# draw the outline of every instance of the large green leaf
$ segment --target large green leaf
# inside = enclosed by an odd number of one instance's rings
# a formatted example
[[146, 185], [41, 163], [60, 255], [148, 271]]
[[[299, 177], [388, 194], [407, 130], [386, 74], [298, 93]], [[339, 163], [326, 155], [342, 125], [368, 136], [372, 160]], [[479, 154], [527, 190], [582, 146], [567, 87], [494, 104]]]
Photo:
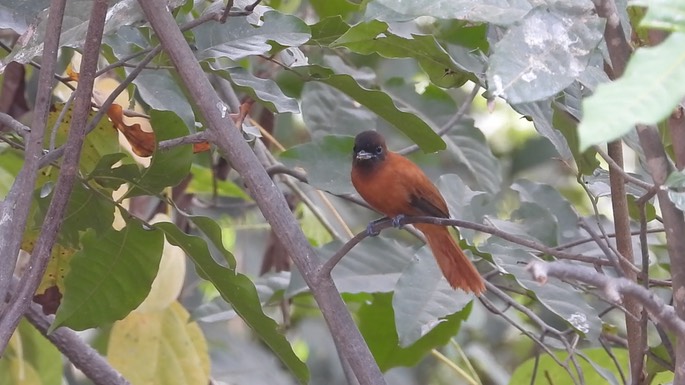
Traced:
[[590, 146], [619, 138], [630, 131], [636, 124], [655, 124], [669, 116], [675, 107], [685, 95], [685, 33], [674, 32], [656, 47], [638, 49], [630, 60], [623, 76], [612, 83], [600, 85], [593, 96], [586, 99], [583, 104], [584, 117], [578, 128], [581, 151]]
[[392, 301], [395, 317], [395, 322], [400, 347], [406, 348], [428, 333], [443, 322], [443, 318], [462, 310], [474, 299], [473, 295], [462, 291], [453, 289], [444, 278], [429, 248], [425, 246], [418, 251], [397, 282]]
[[462, 69], [438, 43], [432, 35], [414, 35], [410, 38], [400, 37], [390, 32], [386, 23], [374, 20], [369, 22], [356, 25], [352, 27], [344, 34], [330, 45], [332, 47], [343, 46], [355, 52], [363, 54], [377, 54], [389, 58], [411, 58], [416, 59], [421, 67], [428, 75], [433, 83], [443, 88], [460, 87], [468, 78], [462, 71]]
[[348, 24], [343, 21], [340, 15], [336, 15], [322, 19], [317, 23], [310, 26], [311, 32], [311, 38], [308, 44], [314, 44], [322, 46], [327, 46], [348, 31], [350, 27]]
[[[161, 192], [164, 188], [178, 184], [187, 176], [190, 170], [193, 156], [193, 149], [191, 145], [184, 145], [162, 151], [156, 150], [153, 154], [150, 166], [143, 171], [140, 177], [130, 182], [133, 187], [127, 192], [126, 197], [142, 195], [153, 195]], [[150, 115], [151, 123], [155, 133], [155, 139], [157, 143], [166, 140], [183, 136], [188, 134], [188, 128], [175, 112], [167, 111], [151, 110]]]
[[[580, 350], [580, 353], [585, 357], [577, 359], [586, 384], [619, 384], [617, 379], [621, 378], [619, 372], [627, 373], [628, 353], [626, 349], [612, 349], [610, 354], [602, 348]], [[509, 385], [541, 385], [574, 383], [574, 379], [570, 377], [567, 371], [556, 363], [550, 355], [543, 355], [538, 358], [530, 358], [517, 367], [509, 381]], [[559, 352], [555, 355], [560, 361], [564, 362], [569, 359], [568, 354], [564, 352]], [[620, 369], [616, 367], [616, 361], [621, 365]], [[530, 381], [535, 375], [535, 382]], [[572, 371], [576, 377], [575, 370]]]
[[487, 71], [488, 83], [494, 96], [499, 96], [514, 104], [537, 101], [551, 97], [568, 86], [585, 70], [593, 51], [602, 39], [603, 33], [603, 22], [594, 12], [594, 7], [565, 7], [562, 12], [546, 7], [535, 8], [519, 23], [509, 29], [503, 38], [496, 44], [490, 57], [490, 65]]
[[[187, 127], [194, 127], [195, 120], [195, 116], [191, 106], [178, 80], [174, 78], [171, 71], [160, 69], [142, 71], [133, 81], [142, 100], [153, 110], [168, 111], [172, 112], [179, 116]], [[157, 127], [153, 123], [153, 128]]]
[[475, 2], [471, 0], [416, 0], [412, 1], [392, 0], [379, 0], [370, 2], [369, 6], [377, 6], [373, 9], [375, 18], [386, 21], [402, 21], [420, 16], [430, 16], [441, 19], [456, 19], [504, 25], [519, 21], [531, 8], [530, 2], [525, 0], [488, 0]]
[[286, 96], [283, 92], [273, 80], [266, 78], [266, 79], [255, 76], [244, 68], [233, 65], [227, 68], [217, 65], [217, 61], [213, 61], [208, 64], [219, 75], [229, 80], [239, 89], [247, 93], [253, 98], [262, 102], [272, 111], [279, 113], [284, 113], [288, 112], [295, 113], [299, 113], [300, 111], [298, 103], [296, 99]]
[[83, 249], [73, 256], [68, 274], [65, 279], [65, 294], [54, 321], [51, 327], [51, 331], [63, 325], [78, 330], [100, 326], [123, 318], [143, 301], [149, 292], [153, 281], [156, 276], [162, 252], [164, 238], [162, 232], [155, 229], [147, 229], [137, 220], [129, 219], [125, 227], [120, 231], [111, 228], [99, 237], [91, 229], [82, 238]]
[[[365, 239], [345, 255], [332, 271], [332, 276], [339, 291], [343, 293], [365, 293], [390, 292], [394, 289], [398, 279], [407, 266], [413, 254], [411, 249], [395, 241], [381, 235], [379, 236]], [[309, 289], [300, 274], [294, 270], [286, 296], [292, 296]], [[329, 258], [337, 252], [344, 244], [339, 241], [334, 241], [317, 249], [319, 255], [325, 258]]]
[[353, 138], [348, 136], [337, 136], [329, 135], [311, 142], [295, 146], [281, 153], [279, 159], [289, 167], [301, 167], [305, 169], [309, 183], [319, 189], [336, 194], [346, 194], [354, 191], [350, 181], [351, 161], [353, 142]]
[[595, 341], [599, 336], [602, 330], [602, 321], [598, 315], [598, 311], [589, 305], [583, 293], [570, 285], [555, 278], [550, 278], [546, 284], [542, 285], [533, 279], [526, 269], [526, 264], [536, 257], [521, 249], [510, 246], [504, 246], [496, 240], [482, 247], [482, 249], [492, 254], [492, 259], [503, 272], [513, 277], [525, 288], [534, 293], [539, 303], [558, 316], [580, 333], [589, 341]]
[[640, 23], [641, 27], [664, 29], [672, 31], [685, 32], [685, 2], [675, 0], [632, 0], [629, 5], [648, 7], [647, 12]]
[[[25, 63], [42, 54], [48, 12], [41, 12], [35, 0], [32, 4], [25, 1], [20, 2], [10, 1], [11, 9], [16, 10], [20, 4], [20, 9], [25, 16], [30, 18], [29, 22], [35, 26], [35, 32], [26, 35], [28, 40], [22, 44], [16, 44], [11, 53], [0, 62], [0, 73], [9, 62], [14, 61], [21, 63]], [[89, 20], [90, 12], [93, 2], [89, 0], [72, 0], [66, 3], [65, 15], [63, 19], [60, 45], [69, 47], [80, 48], [84, 43]], [[105, 22], [104, 35], [109, 35], [117, 32], [120, 27], [137, 23], [146, 19], [136, 0], [122, 0], [116, 2], [116, 6], [112, 6], [109, 11]], [[173, 8], [180, 4], [183, 0], [173, 0], [167, 5]], [[49, 2], [43, 2], [45, 9]]]
[[248, 277], [230, 268], [223, 267], [213, 259], [207, 244], [202, 238], [185, 234], [172, 223], [165, 222], [154, 225], [164, 232], [168, 241], [172, 244], [182, 248], [193, 262], [200, 276], [211, 281], [224, 299], [232, 304], [233, 308], [241, 317], [274, 352], [302, 383], [306, 383], [309, 376], [307, 367], [294, 353], [290, 344], [287, 340], [278, 330], [278, 326], [275, 321], [264, 314], [254, 285]]
[[366, 302], [360, 309], [357, 314], [359, 321], [359, 328], [367, 343], [377, 363], [382, 371], [398, 366], [414, 366], [431, 350], [447, 343], [458, 331], [462, 321], [467, 317], [472, 307], [468, 306], [460, 312], [443, 318], [441, 322], [429, 332], [412, 344], [401, 348], [395, 328], [391, 293], [374, 294], [372, 302]]
[[62, 384], [62, 375], [63, 371], [61, 355], [60, 351], [34, 327], [24, 318], [20, 323], [16, 331], [21, 339], [21, 352], [25, 363], [31, 365], [36, 371], [41, 380], [41, 385], [58, 385]]
[[411, 139], [425, 152], [434, 152], [445, 148], [445, 143], [422, 118], [413, 113], [399, 109], [390, 97], [382, 91], [368, 89], [361, 86], [355, 79], [348, 75], [341, 75], [335, 74], [328, 68], [313, 65], [309, 66], [298, 67], [293, 70], [306, 80], [322, 82], [343, 92], [362, 105], [378, 115], [397, 128]]
[[554, 147], [563, 161], [569, 163], [573, 160], [573, 154], [565, 137], [553, 124], [553, 110], [549, 100], [513, 105], [512, 108], [523, 115], [530, 116], [533, 120], [534, 125], [539, 134], [548, 139]]
[[[111, 227], [114, 220], [114, 214], [115, 206], [114, 202], [95, 191], [93, 187], [85, 186], [78, 182], [74, 184], [67, 206], [66, 212], [60, 227], [60, 240], [75, 247], [79, 244], [80, 232], [84, 232], [88, 230], [94, 230], [98, 236], [105, 234]], [[35, 219], [35, 223], [42, 224], [50, 203], [53, 194], [46, 198], [38, 198], [38, 208]]]
[[239, 60], [248, 56], [265, 54], [273, 48], [267, 43], [271, 41], [275, 42], [282, 46], [294, 47], [306, 43], [311, 37], [308, 26], [301, 20], [294, 16], [282, 14], [271, 10], [263, 15], [263, 24], [259, 27], [252, 26], [245, 18], [232, 18], [228, 23], [205, 23], [193, 29], [193, 33], [195, 37], [196, 54], [199, 59], [205, 59], [219, 57], [226, 57], [232, 60]]
[[579, 237], [578, 223], [579, 218], [569, 202], [555, 189], [549, 185], [534, 182], [527, 180], [521, 179], [512, 184], [512, 189], [519, 192], [519, 196], [522, 202], [526, 202], [535, 203], [547, 209], [556, 218], [557, 228], [557, 243], [560, 244], [568, 242]]

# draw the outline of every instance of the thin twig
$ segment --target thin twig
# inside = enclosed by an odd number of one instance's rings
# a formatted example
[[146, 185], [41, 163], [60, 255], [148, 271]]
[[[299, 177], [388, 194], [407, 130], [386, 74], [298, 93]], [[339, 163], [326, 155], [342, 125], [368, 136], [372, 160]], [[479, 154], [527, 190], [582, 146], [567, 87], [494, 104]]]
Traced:
[[631, 297], [647, 309], [655, 318], [659, 322], [678, 335], [679, 338], [685, 338], [685, 321], [676, 316], [674, 308], [666, 304], [658, 296], [632, 281], [625, 278], [615, 278], [600, 274], [586, 267], [557, 262], [544, 262], [537, 259], [529, 263], [527, 269], [535, 279], [542, 284], [546, 283], [549, 276], [564, 280], [574, 280], [594, 286], [603, 291], [605, 297], [611, 301], [620, 303], [624, 297]]
[[[472, 103], [477, 95], [480, 88], [479, 84], [475, 84], [474, 87], [465, 100], [454, 115], [436, 132], [437, 135], [442, 136], [448, 133], [463, 117], [470, 108]], [[398, 151], [399, 154], [406, 155], [415, 151], [419, 150], [419, 146], [415, 144], [407, 147]]]
[[14, 132], [21, 137], [25, 139], [31, 131], [29, 127], [26, 126], [9, 115], [0, 111], [0, 124], [9, 128]]

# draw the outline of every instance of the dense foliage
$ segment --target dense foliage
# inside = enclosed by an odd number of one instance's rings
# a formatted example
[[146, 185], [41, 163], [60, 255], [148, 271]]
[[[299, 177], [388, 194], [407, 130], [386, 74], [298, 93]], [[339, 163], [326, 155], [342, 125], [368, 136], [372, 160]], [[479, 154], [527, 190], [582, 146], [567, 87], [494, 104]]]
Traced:
[[[30, 298], [12, 294], [28, 289], [45, 314], [55, 314], [49, 332], [73, 328], [98, 351], [132, 384], [240, 384], [343, 384], [360, 371], [336, 340], [350, 338], [348, 329], [325, 328], [331, 318], [317, 293], [329, 281], [316, 270], [379, 216], [359, 201], [349, 180], [353, 135], [370, 128], [384, 133], [392, 150], [405, 154], [422, 167], [440, 189], [458, 226], [454, 233], [489, 284], [481, 298], [450, 288], [426, 245], [410, 231], [388, 229], [353, 246], [333, 269], [331, 277], [388, 384], [660, 384], [685, 380], [674, 368], [685, 363], [684, 327], [685, 299], [672, 296], [685, 282], [683, 222], [685, 147], [685, 7], [677, 0], [618, 2], [611, 1], [317, 0], [228, 1], [171, 0], [168, 7], [198, 63], [223, 102], [208, 106], [196, 96], [177, 60], [188, 47], [169, 46], [146, 9], [133, 0], [110, 1], [99, 46], [91, 109], [81, 117], [77, 92], [88, 84], [86, 33], [97, 22], [89, 12], [99, 1], [67, 0], [50, 103], [37, 96], [49, 31], [48, 0], [0, 1], [2, 87], [0, 97], [0, 311], [0, 384], [84, 384], [71, 365], [61, 366], [61, 353], [32, 327], [42, 315], [30, 311], [18, 326], [12, 320], [14, 309], [25, 311]], [[266, 171], [283, 195], [315, 255], [288, 255], [290, 234], [279, 233], [252, 177]], [[207, 107], [238, 126], [259, 160], [247, 174], [216, 134]], [[64, 196], [59, 193], [68, 165], [69, 145], [79, 142], [69, 134], [80, 121], [89, 123], [78, 164]], [[37, 268], [41, 277], [34, 288], [26, 277]], [[27, 180], [31, 191], [16, 191]], [[311, 258], [317, 269], [302, 265]]]

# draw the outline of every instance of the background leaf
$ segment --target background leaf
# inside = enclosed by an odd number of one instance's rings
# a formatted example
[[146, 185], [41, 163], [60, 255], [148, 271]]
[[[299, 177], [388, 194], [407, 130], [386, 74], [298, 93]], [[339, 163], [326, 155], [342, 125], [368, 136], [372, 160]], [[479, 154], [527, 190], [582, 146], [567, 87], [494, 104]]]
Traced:
[[157, 273], [163, 245], [163, 233], [154, 229], [145, 229], [140, 222], [130, 219], [121, 231], [111, 229], [98, 237], [93, 230], [89, 230], [82, 239], [83, 249], [72, 257], [69, 273], [66, 277], [64, 298], [51, 327], [51, 331], [61, 326], [67, 326], [76, 330], [82, 330], [124, 318], [129, 312], [137, 307], [145, 298]]

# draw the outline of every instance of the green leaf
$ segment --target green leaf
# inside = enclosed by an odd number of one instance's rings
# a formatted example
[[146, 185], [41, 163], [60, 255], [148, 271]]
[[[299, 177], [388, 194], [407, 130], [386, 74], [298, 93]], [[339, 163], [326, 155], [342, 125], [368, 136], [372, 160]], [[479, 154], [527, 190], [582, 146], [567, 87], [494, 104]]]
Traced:
[[445, 143], [422, 118], [413, 113], [400, 110], [386, 93], [378, 90], [371, 90], [360, 86], [355, 79], [348, 75], [336, 75], [328, 68], [313, 65], [309, 66], [298, 67], [293, 70], [310, 81], [317, 81], [331, 86], [343, 92], [365, 107], [381, 117], [401, 131], [417, 144], [423, 151], [428, 153], [441, 150], [446, 148]]
[[309, 183], [319, 189], [337, 194], [346, 194], [354, 191], [350, 181], [351, 161], [353, 142], [353, 137], [328, 135], [308, 143], [295, 146], [281, 153], [278, 158], [288, 167], [301, 167], [306, 170]]
[[[108, 154], [114, 153], [119, 151], [118, 134], [108, 119], [103, 119], [96, 125], [95, 129], [86, 136], [82, 149], [79, 165], [79, 169], [84, 173], [90, 173], [96, 166], [102, 157]], [[53, 127], [57, 131], [54, 135], [55, 148], [66, 143], [71, 123], [71, 117], [74, 105], [64, 112], [63, 118], [58, 125], [55, 125], [64, 108], [65, 104], [56, 104], [51, 108], [46, 126], [47, 127], [44, 139], [46, 145], [51, 141]], [[95, 116], [96, 112], [90, 111], [89, 116], [90, 120]]]
[[[597, 169], [600, 165], [595, 149], [590, 148], [582, 152], [579, 151], [579, 143], [577, 127], [578, 123], [568, 115], [568, 113], [555, 108], [552, 121], [555, 128], [562, 133], [571, 151], [579, 172], [584, 175], [592, 175], [593, 171]], [[556, 148], [556, 143], [554, 143]]]
[[[67, 207], [59, 232], [60, 241], [64, 242], [72, 246], [78, 246], [80, 241], [80, 232], [84, 232], [90, 229], [94, 230], [97, 235], [101, 236], [109, 230], [114, 220], [114, 215], [115, 205], [113, 201], [103, 196], [92, 188], [78, 182], [74, 184], [67, 206]], [[53, 196], [52, 192], [47, 198], [38, 198], [38, 211], [36, 212], [35, 223], [42, 224]]]
[[197, 49], [196, 56], [201, 60], [218, 57], [225, 57], [236, 61], [249, 56], [266, 54], [273, 48], [267, 43], [271, 41], [275, 42], [282, 46], [293, 47], [299, 46], [309, 41], [311, 36], [308, 26], [301, 20], [295, 16], [285, 15], [275, 11], [271, 11], [264, 14], [263, 23], [259, 28], [248, 23], [247, 18], [231, 18], [230, 22], [224, 23], [205, 23], [193, 29]]
[[[414, 18], [420, 16], [430, 16], [440, 19], [455, 19], [490, 23], [500, 25], [506, 25], [521, 20], [531, 8], [530, 2], [523, 0], [487, 0], [475, 2], [471, 0], [415, 0], [411, 1], [395, 0], [376, 0], [369, 5], [378, 4], [386, 9], [387, 14], [375, 14], [378, 19], [386, 21], [395, 21], [398, 14], [406, 17], [396, 21], [405, 21], [407, 17]], [[385, 16], [391, 16], [390, 20]]]
[[553, 110], [550, 101], [538, 101], [540, 102], [518, 104], [511, 107], [522, 115], [530, 116], [533, 120], [534, 125], [539, 134], [548, 139], [554, 147], [563, 161], [569, 163], [574, 159], [572, 150], [569, 148], [569, 144], [561, 131], [558, 130], [553, 123]]
[[441, 87], [447, 88], [458, 87], [464, 84], [470, 77], [462, 72], [462, 67], [458, 65], [432, 35], [420, 35], [412, 34], [412, 38], [404, 38], [387, 31], [388, 24], [374, 20], [369, 22], [355, 25], [329, 46], [334, 47], [343, 46], [355, 52], [367, 55], [376, 54], [389, 58], [414, 58], [430, 78], [433, 83]]
[[548, 98], [563, 90], [575, 80], [586, 68], [592, 53], [603, 37], [603, 21], [597, 16], [592, 7], [566, 7], [561, 12], [549, 7], [534, 8], [521, 22], [510, 28], [502, 39], [496, 44], [490, 57], [490, 65], [487, 71], [488, 84], [492, 87], [493, 96], [502, 97], [512, 104], [531, 102]]
[[137, 165], [132, 163], [120, 165], [116, 167], [112, 168], [119, 161], [128, 157], [128, 154], [122, 153], [116, 153], [103, 156], [93, 170], [87, 177], [96, 181], [99, 185], [112, 190], [117, 190], [123, 183], [140, 178], [140, 171]]
[[602, 330], [602, 321], [598, 315], [598, 311], [589, 305], [583, 293], [566, 283], [555, 278], [551, 278], [543, 285], [532, 279], [530, 273], [526, 271], [526, 263], [535, 258], [527, 252], [521, 249], [499, 244], [495, 241], [487, 244], [481, 249], [492, 254], [492, 259], [504, 273], [514, 278], [521, 286], [534, 293], [540, 304], [555, 314], [580, 333], [589, 341], [595, 341], [599, 336]]
[[561, 244], [569, 242], [579, 237], [578, 223], [579, 219], [577, 214], [569, 202], [555, 189], [551, 185], [542, 184], [523, 179], [519, 179], [510, 187], [514, 190], [517, 191], [522, 202], [528, 202], [537, 204], [545, 208], [555, 217], [557, 225], [556, 243]]
[[314, 0], [309, 2], [320, 18], [330, 17], [339, 15], [346, 16], [360, 8], [361, 2], [352, 2], [348, 0]]
[[685, 2], [674, 0], [632, 0], [630, 3], [631, 6], [639, 6], [648, 7], [647, 12], [640, 23], [640, 27], [662, 29], [680, 32], [685, 32]]
[[[157, 150], [153, 153], [152, 160], [149, 167], [143, 170], [140, 177], [129, 182], [134, 186], [127, 192], [126, 197], [142, 195], [155, 195], [167, 187], [174, 186], [182, 181], [189, 173], [193, 157], [193, 149], [191, 145], [184, 145], [161, 151]], [[151, 110], [150, 115], [150, 120], [155, 133], [156, 143], [166, 140], [183, 136], [188, 134], [188, 129], [176, 113], [168, 111]]]
[[[187, 127], [194, 127], [195, 117], [192, 107], [178, 81], [168, 69], [143, 70], [133, 81], [141, 98], [151, 109], [156, 110], [173, 112], [180, 117]], [[153, 122], [152, 126], [157, 136], [158, 134], [156, 128]], [[187, 135], [186, 131], [183, 135]]]
[[22, 319], [17, 329], [21, 340], [22, 351], [25, 362], [33, 367], [40, 378], [42, 385], [58, 385], [62, 384], [62, 376], [63, 372], [62, 363], [62, 356], [59, 350], [25, 319]]
[[123, 318], [143, 301], [149, 292], [153, 281], [156, 276], [161, 256], [164, 238], [162, 232], [152, 229], [146, 229], [138, 220], [130, 219], [121, 231], [111, 229], [98, 237], [91, 229], [82, 238], [83, 249], [73, 256], [68, 274], [65, 279], [65, 290], [64, 297], [51, 327], [51, 331], [61, 326], [67, 326], [76, 330], [82, 330], [103, 325]]
[[[628, 354], [626, 349], [612, 349], [613, 358], [603, 348], [585, 349], [580, 351], [585, 359], [577, 359], [578, 363], [586, 384], [618, 384], [617, 378], [621, 378], [619, 371], [615, 364], [614, 359], [621, 365], [621, 371], [628, 374]], [[549, 355], [541, 355], [538, 362], [533, 357], [517, 367], [509, 381], [509, 385], [518, 385], [525, 384], [536, 385], [561, 384], [574, 383], [574, 379], [570, 377], [567, 371], [556, 363]], [[567, 352], [556, 352], [556, 357], [563, 362], [569, 359]], [[576, 376], [575, 370], [571, 369], [572, 373]], [[535, 382], [530, 381], [535, 375]], [[597, 370], [599, 368], [605, 369], [603, 371]]]
[[310, 26], [311, 32], [311, 38], [307, 44], [313, 44], [321, 46], [327, 46], [337, 39], [349, 30], [350, 26], [342, 20], [341, 15], [336, 15], [330, 17], [324, 18], [317, 23]]
[[614, 82], [600, 85], [594, 94], [583, 102], [584, 117], [578, 128], [581, 150], [585, 150], [592, 145], [607, 142], [623, 136], [637, 124], [653, 125], [669, 116], [675, 107], [685, 95], [685, 33], [674, 32], [656, 47], [639, 48], [631, 58], [623, 76]]
[[359, 328], [367, 343], [377, 363], [382, 371], [399, 366], [414, 366], [434, 348], [444, 345], [458, 332], [461, 323], [470, 313], [471, 307], [467, 306], [460, 312], [446, 317], [433, 329], [408, 347], [401, 347], [398, 338], [395, 328], [391, 293], [374, 294], [372, 302], [367, 302], [361, 307], [357, 314], [359, 321]]
[[429, 248], [425, 246], [418, 251], [397, 282], [392, 301], [395, 317], [394, 316], [400, 347], [405, 348], [411, 345], [443, 322], [443, 318], [462, 310], [474, 299], [474, 295], [453, 289], [447, 282], [437, 264]]
[[225, 300], [232, 304], [233, 308], [241, 317], [274, 352], [302, 383], [307, 383], [309, 375], [306, 365], [295, 355], [289, 342], [278, 330], [278, 326], [275, 321], [264, 314], [254, 285], [250, 279], [232, 269], [224, 267], [215, 262], [210, 253], [207, 244], [202, 238], [185, 234], [172, 223], [165, 222], [155, 224], [155, 227], [163, 231], [171, 244], [181, 247], [192, 260], [200, 276], [212, 282]]
[[[35, 27], [35, 31], [27, 35], [28, 41], [23, 44], [16, 44], [11, 53], [0, 62], [0, 73], [9, 62], [14, 61], [24, 64], [42, 54], [48, 16], [48, 12], [39, 12], [35, 15], [40, 6], [34, 0], [31, 5], [24, 1], [20, 3], [10, 1], [12, 10], [22, 9], [27, 17], [31, 15], [29, 22]], [[73, 0], [66, 3], [65, 14], [63, 21], [60, 39], [60, 46], [64, 46], [76, 48], [81, 48], [84, 43], [93, 2], [89, 0]], [[108, 12], [104, 28], [104, 36], [116, 33], [121, 26], [135, 24], [146, 20], [136, 0], [122, 0], [111, 6]], [[182, 0], [173, 0], [167, 6], [172, 8], [180, 4]], [[43, 2], [43, 9], [47, 7], [47, 2]], [[27, 10], [28, 5], [32, 8]]]
[[246, 200], [250, 200], [252, 199], [241, 187], [229, 180], [214, 179], [212, 170], [194, 163], [191, 166], [192, 179], [186, 190], [187, 193], [205, 194], [213, 194], [214, 192], [213, 184], [216, 183], [216, 193], [221, 196], [240, 198]]
[[219, 68], [216, 66], [216, 62], [209, 62], [210, 67], [215, 69], [217, 74], [228, 79], [239, 89], [245, 92], [255, 99], [261, 101], [270, 110], [277, 113], [284, 113], [288, 112], [295, 113], [299, 113], [300, 109], [297, 100], [286, 96], [276, 83], [273, 80], [260, 78], [255, 76], [247, 70], [241, 67]]
[[[342, 293], [365, 293], [388, 292], [393, 291], [400, 276], [407, 266], [413, 254], [412, 250], [394, 240], [387, 238], [382, 234], [376, 237], [367, 238], [348, 252], [332, 271], [332, 276], [338, 289]], [[293, 271], [291, 281], [285, 296], [290, 297], [309, 289], [298, 271]], [[331, 258], [344, 244], [339, 241], [334, 241], [316, 250], [317, 254], [325, 258]]]

